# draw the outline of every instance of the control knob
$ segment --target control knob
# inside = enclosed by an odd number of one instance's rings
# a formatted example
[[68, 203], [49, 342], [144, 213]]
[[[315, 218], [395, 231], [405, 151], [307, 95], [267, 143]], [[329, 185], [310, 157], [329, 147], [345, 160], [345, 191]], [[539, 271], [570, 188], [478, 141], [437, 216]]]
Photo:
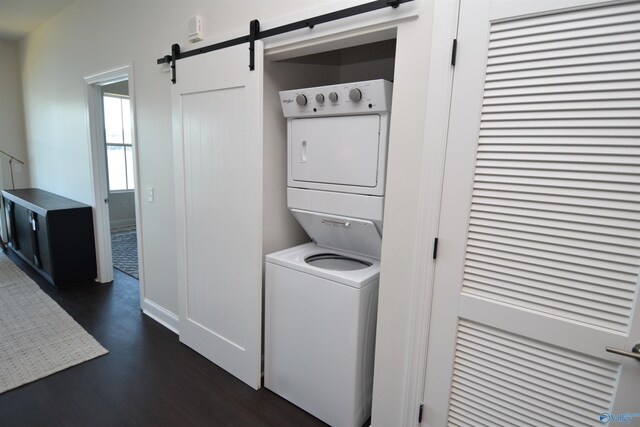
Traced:
[[336, 103], [338, 100], [338, 94], [336, 92], [332, 92], [329, 94], [329, 98], [331, 102]]
[[360, 101], [362, 97], [362, 92], [359, 90], [361, 89], [353, 88], [355, 89], [351, 89], [349, 93], [349, 97], [352, 101], [356, 102]]
[[300, 94], [296, 96], [296, 101], [298, 105], [303, 106], [307, 104], [307, 98], [305, 95], [301, 94]]
[[315, 98], [317, 102], [321, 104], [324, 103], [325, 99], [324, 95], [320, 93], [318, 94], [317, 94]]

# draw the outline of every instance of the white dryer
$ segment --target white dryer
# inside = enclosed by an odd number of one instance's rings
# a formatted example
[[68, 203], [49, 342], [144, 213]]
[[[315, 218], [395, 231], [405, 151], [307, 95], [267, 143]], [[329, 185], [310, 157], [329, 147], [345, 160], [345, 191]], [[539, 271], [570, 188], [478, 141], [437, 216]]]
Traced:
[[382, 227], [392, 89], [392, 83], [384, 80], [369, 81], [287, 91], [279, 93], [288, 128], [288, 183], [287, 196], [289, 208], [323, 212], [374, 220], [378, 227]]
[[360, 427], [370, 415], [371, 406], [381, 244], [389, 117], [391, 100], [391, 83], [383, 80], [370, 81], [288, 91], [280, 94], [284, 113], [288, 120], [288, 207], [314, 242], [267, 255], [265, 289], [265, 386], [334, 427]]

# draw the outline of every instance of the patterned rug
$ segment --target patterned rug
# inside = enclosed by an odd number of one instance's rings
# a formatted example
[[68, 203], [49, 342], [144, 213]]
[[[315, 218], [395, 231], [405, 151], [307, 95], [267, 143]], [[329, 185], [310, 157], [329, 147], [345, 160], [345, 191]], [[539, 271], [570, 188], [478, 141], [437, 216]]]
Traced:
[[34, 381], [70, 367], [108, 353], [101, 345], [78, 324], [35, 283], [4, 254], [0, 252], [0, 393]]
[[116, 229], [111, 231], [112, 254], [113, 266], [117, 269], [137, 279], [139, 278], [138, 257], [136, 230], [135, 226], [122, 229]]

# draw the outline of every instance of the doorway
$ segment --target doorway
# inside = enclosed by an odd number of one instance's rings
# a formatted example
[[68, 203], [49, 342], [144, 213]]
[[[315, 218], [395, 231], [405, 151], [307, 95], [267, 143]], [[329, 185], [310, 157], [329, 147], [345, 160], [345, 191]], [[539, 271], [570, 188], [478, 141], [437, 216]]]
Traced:
[[139, 278], [137, 243], [135, 201], [135, 179], [133, 171], [133, 156], [131, 116], [128, 79], [102, 86], [103, 119], [104, 125], [107, 179], [108, 183], [108, 204], [111, 244], [113, 267], [137, 279]]
[[96, 248], [98, 264], [98, 282], [105, 283], [113, 281], [114, 267], [140, 280], [140, 293], [144, 293], [142, 257], [141, 222], [138, 165], [135, 125], [135, 110], [133, 72], [131, 64], [85, 77], [87, 100], [88, 120], [91, 144], [91, 159], [94, 196], [94, 215]]

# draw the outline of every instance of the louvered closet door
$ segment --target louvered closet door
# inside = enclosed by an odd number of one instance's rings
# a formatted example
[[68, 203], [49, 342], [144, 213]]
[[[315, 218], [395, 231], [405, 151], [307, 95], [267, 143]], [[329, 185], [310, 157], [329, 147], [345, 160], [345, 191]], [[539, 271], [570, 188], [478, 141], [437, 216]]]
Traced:
[[[640, 413], [640, 362], [606, 352], [607, 346], [630, 351], [640, 340], [640, 314], [636, 308], [640, 259], [640, 2], [537, 1], [461, 1], [458, 46], [446, 164], [424, 401], [427, 426], [565, 425], [574, 426], [597, 425], [626, 413]], [[632, 422], [640, 426], [640, 416]]]

